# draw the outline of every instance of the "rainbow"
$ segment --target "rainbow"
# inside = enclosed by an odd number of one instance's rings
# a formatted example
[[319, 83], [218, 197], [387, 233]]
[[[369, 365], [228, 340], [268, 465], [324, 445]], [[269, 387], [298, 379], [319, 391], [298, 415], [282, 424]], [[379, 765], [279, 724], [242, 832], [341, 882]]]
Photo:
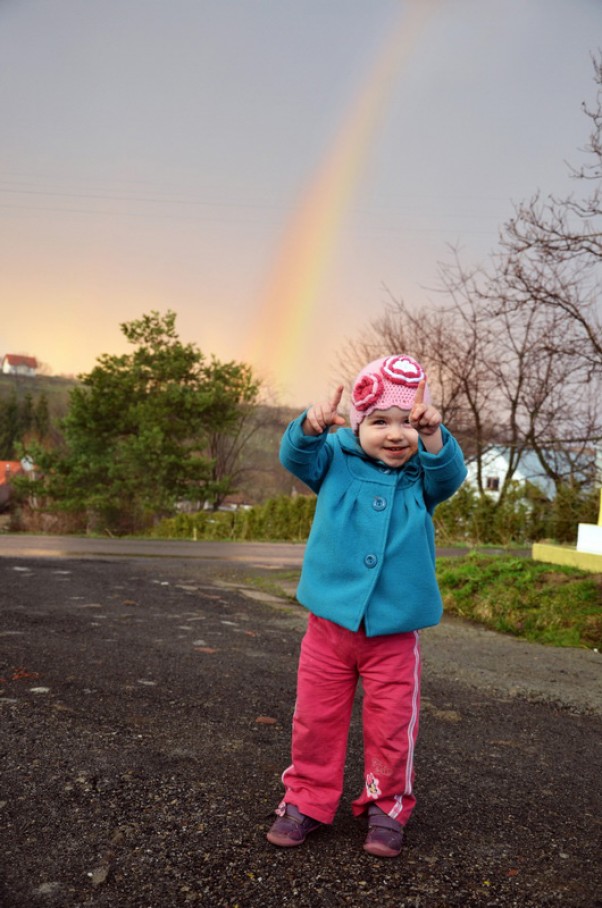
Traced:
[[248, 339], [246, 360], [261, 367], [281, 387], [286, 387], [299, 368], [299, 362], [316, 310], [319, 288], [331, 259], [345, 212], [361, 177], [362, 170], [402, 68], [416, 43], [417, 38], [434, 5], [428, 0], [412, 0], [403, 5], [403, 13], [378, 54], [358, 97], [354, 99], [332, 145], [311, 181], [286, 231], [253, 320], [254, 328]]

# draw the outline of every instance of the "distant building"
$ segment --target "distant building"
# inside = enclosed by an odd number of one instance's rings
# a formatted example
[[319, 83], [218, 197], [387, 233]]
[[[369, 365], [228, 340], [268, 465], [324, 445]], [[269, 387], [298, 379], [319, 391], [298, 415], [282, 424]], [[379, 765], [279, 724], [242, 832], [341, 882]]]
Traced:
[[15, 476], [24, 472], [24, 465], [19, 461], [10, 461], [0, 460], [0, 510], [3, 510], [9, 502], [11, 495], [11, 479]]
[[29, 377], [36, 377], [38, 366], [37, 360], [33, 357], [11, 354], [6, 354], [2, 359], [2, 365], [1, 370], [3, 374], [28, 376]]
[[[509, 449], [501, 446], [493, 446], [481, 456], [481, 473], [484, 490], [492, 499], [499, 497], [509, 465], [510, 453]], [[529, 483], [533, 485], [550, 500], [555, 497], [555, 484], [545, 472], [535, 453], [528, 449], [522, 452], [519, 463], [513, 475], [513, 481], [522, 485]], [[568, 476], [572, 473], [582, 481], [596, 477], [598, 482], [602, 476], [601, 459], [600, 452], [591, 451], [584, 453], [578, 465], [569, 463], [568, 458], [563, 458], [562, 452], [558, 455], [560, 462], [564, 461], [564, 473]], [[475, 457], [467, 460], [467, 483], [476, 490], [478, 485], [477, 480], [477, 462]]]

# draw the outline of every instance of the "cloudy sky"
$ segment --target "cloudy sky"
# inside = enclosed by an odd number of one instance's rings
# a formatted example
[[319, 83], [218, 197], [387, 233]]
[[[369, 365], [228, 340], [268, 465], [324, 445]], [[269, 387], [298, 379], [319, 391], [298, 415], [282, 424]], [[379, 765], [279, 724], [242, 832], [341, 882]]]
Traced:
[[100, 353], [123, 353], [128, 347], [118, 325], [152, 310], [175, 310], [181, 338], [222, 359], [249, 359], [287, 404], [300, 405], [326, 394], [336, 382], [337, 353], [382, 311], [388, 292], [420, 307], [436, 297], [438, 262], [450, 260], [450, 247], [459, 247], [466, 262], [480, 261], [495, 248], [498, 230], [517, 202], [538, 191], [562, 193], [571, 188], [566, 163], [580, 164], [590, 125], [580, 105], [595, 98], [591, 56], [602, 43], [602, 2], [593, 0], [96, 0], [2, 0], [0, 7], [0, 302], [0, 352], [33, 354], [57, 375], [90, 371]]

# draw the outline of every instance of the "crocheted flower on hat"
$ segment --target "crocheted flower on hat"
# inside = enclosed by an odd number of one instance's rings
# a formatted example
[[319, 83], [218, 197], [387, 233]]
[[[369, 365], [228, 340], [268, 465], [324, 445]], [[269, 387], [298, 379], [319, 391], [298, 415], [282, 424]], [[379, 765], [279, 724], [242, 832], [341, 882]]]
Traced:
[[426, 379], [425, 373], [421, 366], [414, 360], [408, 356], [402, 355], [394, 355], [386, 358], [381, 368], [383, 375], [388, 379], [396, 384], [404, 385], [412, 388], [417, 386], [421, 380]]
[[382, 377], [376, 373], [368, 373], [360, 378], [356, 383], [352, 392], [352, 402], [356, 409], [360, 411], [364, 411], [377, 402], [381, 395], [384, 387]]

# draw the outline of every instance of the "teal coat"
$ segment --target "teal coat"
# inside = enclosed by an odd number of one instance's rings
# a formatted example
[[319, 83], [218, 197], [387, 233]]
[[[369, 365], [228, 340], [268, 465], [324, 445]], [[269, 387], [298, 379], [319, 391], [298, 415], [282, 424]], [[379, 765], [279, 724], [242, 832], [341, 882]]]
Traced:
[[288, 426], [281, 443], [280, 458], [283, 465], [317, 494], [316, 512], [308, 540], [297, 596], [298, 600], [313, 613], [356, 632], [363, 621], [368, 636], [407, 632], [437, 624], [441, 618], [443, 606], [435, 575], [435, 548], [432, 515], [437, 504], [452, 496], [467, 476], [460, 446], [446, 428], [442, 426], [443, 448], [437, 455], [429, 454], [419, 440], [419, 450], [402, 468], [392, 469], [365, 454], [352, 430], [347, 428], [315, 437], [303, 435], [301, 425], [305, 417], [305, 412]]

